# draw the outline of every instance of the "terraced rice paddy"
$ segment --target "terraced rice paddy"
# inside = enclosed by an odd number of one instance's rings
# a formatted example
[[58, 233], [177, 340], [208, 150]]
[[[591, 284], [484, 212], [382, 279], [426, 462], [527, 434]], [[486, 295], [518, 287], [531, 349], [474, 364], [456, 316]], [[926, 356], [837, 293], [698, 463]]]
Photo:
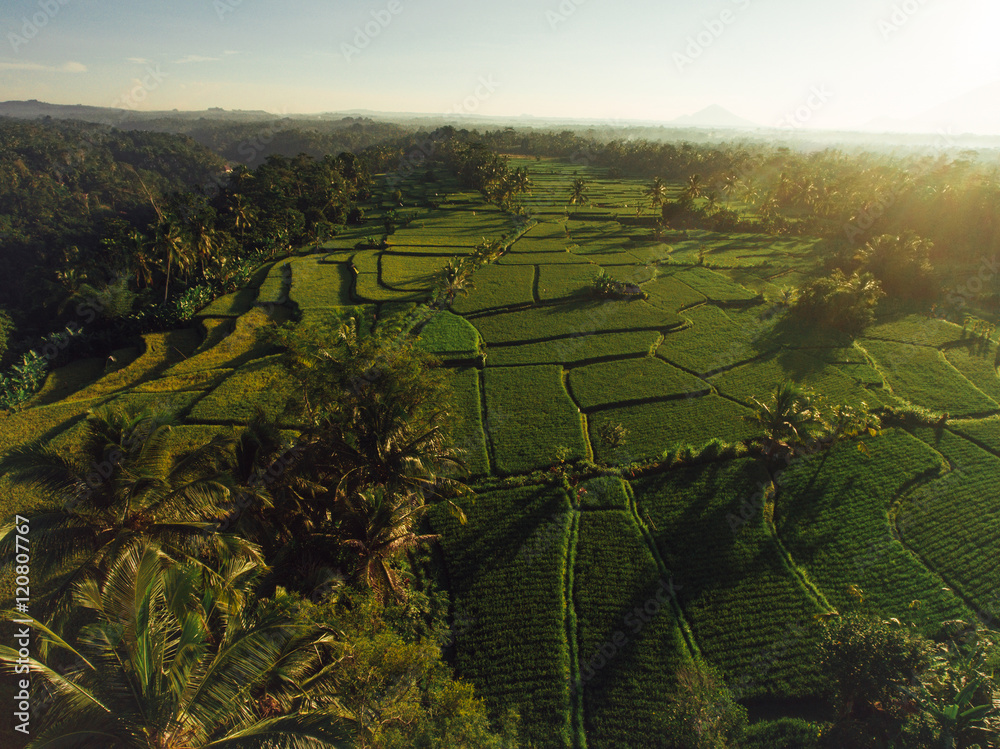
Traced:
[[[285, 321], [332, 340], [351, 317], [361, 329], [411, 330], [449, 372], [453, 392], [453, 445], [460, 448], [478, 496], [459, 499], [469, 523], [461, 526], [442, 504], [431, 507], [430, 526], [439, 535], [457, 630], [455, 664], [497, 717], [518, 710], [526, 736], [541, 749], [623, 749], [656, 744], [677, 666], [699, 660], [718, 668], [739, 699], [764, 701], [773, 714], [793, 714], [824, 685], [816, 665], [817, 615], [851, 609], [858, 591], [880, 615], [914, 622], [930, 633], [940, 621], [990, 612], [1000, 567], [1000, 383], [996, 346], [975, 341], [957, 325], [916, 315], [877, 323], [857, 343], [791, 326], [776, 293], [814, 275], [817, 242], [808, 238], [666, 230], [657, 238], [637, 220], [654, 215], [641, 181], [613, 179], [603, 170], [550, 160], [514, 159], [532, 172], [531, 221], [505, 215], [476, 195], [408, 181], [405, 193], [437, 201], [388, 236], [385, 249], [361, 249], [357, 243], [381, 236], [381, 217], [391, 206], [370, 206], [371, 224], [348, 229], [322, 246], [260, 267], [249, 287], [207, 305], [190, 329], [145, 336], [136, 348], [53, 371], [43, 391], [19, 413], [0, 415], [0, 453], [26, 441], [69, 441], [88, 410], [113, 401], [177, 407], [184, 422], [175, 439], [187, 445], [248, 423], [258, 408], [278, 417], [296, 393], [265, 331]], [[919, 406], [946, 417], [938, 429], [893, 429], [798, 460], [769, 477], [757, 460], [720, 449], [761, 435], [749, 419], [752, 406], [788, 378], [812, 387], [828, 405]], [[474, 273], [472, 287], [445, 311], [424, 308], [448, 259], [471, 255], [478, 243], [503, 237], [509, 251]], [[600, 299], [590, 293], [591, 280], [603, 269], [615, 280], [638, 283], [649, 299]], [[0, 477], [0, 505], [10, 512], [32, 499]], [[576, 172], [590, 182], [590, 205], [566, 206]], [[714, 442], [700, 459], [691, 454]]]

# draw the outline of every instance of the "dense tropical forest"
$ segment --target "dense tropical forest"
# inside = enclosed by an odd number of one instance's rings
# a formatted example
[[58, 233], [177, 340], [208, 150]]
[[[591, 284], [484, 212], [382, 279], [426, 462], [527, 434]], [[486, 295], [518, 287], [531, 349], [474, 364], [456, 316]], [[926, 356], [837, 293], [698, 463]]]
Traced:
[[5, 610], [33, 620], [27, 659], [10, 624], [0, 645], [6, 704], [30, 678], [30, 720], [8, 709], [0, 726], [21, 745], [91, 747], [245, 746], [626, 748], [1000, 747], [1000, 526], [1000, 354], [999, 175], [992, 152], [796, 150], [759, 143], [663, 143], [554, 130], [419, 129], [358, 119], [324, 131], [255, 132], [248, 123], [160, 123], [130, 132], [82, 122], [0, 120], [0, 347], [0, 500]]

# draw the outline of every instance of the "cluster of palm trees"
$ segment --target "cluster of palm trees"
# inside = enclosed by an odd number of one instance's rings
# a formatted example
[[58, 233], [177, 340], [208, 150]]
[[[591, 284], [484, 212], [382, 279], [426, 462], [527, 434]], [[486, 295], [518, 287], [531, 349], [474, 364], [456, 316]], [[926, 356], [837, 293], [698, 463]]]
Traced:
[[[302, 617], [291, 588], [307, 595], [320, 583], [349, 576], [359, 589], [370, 589], [381, 603], [406, 600], [406, 581], [397, 560], [436, 537], [418, 531], [428, 495], [460, 484], [437, 475], [445, 466], [460, 463], [448, 440], [449, 415], [443, 381], [410, 342], [358, 336], [355, 324], [343, 327], [335, 345], [289, 331], [291, 371], [310, 373], [302, 381], [302, 433], [290, 444], [276, 422], [260, 413], [246, 429], [178, 451], [172, 415], [117, 404], [92, 411], [67, 449], [28, 444], [8, 452], [0, 469], [36, 492], [45, 503], [18, 521], [29, 526], [33, 549], [33, 608], [40, 645], [30, 665], [43, 696], [32, 746], [116, 747], [285, 746], [340, 746], [345, 737], [365, 734], [365, 716], [339, 702], [338, 663], [344, 639], [323, 623]], [[1, 531], [0, 552], [13, 561], [17, 529], [12, 523]], [[13, 670], [19, 653], [3, 647], [0, 662]]]
[[436, 275], [436, 306], [441, 307], [450, 305], [458, 295], [467, 296], [469, 292], [475, 288], [473, 278], [475, 271], [484, 265], [492, 263], [501, 257], [508, 247], [506, 235], [500, 238], [489, 239], [485, 238], [477, 245], [472, 255], [452, 258]]
[[[877, 415], [870, 413], [865, 403], [859, 408], [843, 405], [828, 406], [822, 403], [821, 398], [807, 388], [789, 379], [776, 386], [767, 399], [751, 399], [752, 411], [745, 419], [759, 430], [762, 453], [766, 460], [789, 459], [801, 451], [813, 449], [821, 445], [828, 446], [839, 440], [869, 436], [874, 437], [880, 433], [881, 422]], [[859, 441], [859, 451], [866, 452], [867, 448], [864, 441]]]
[[842, 269], [836, 268], [828, 275], [814, 280], [799, 289], [797, 298], [791, 309], [793, 314], [808, 323], [841, 332], [850, 336], [858, 335], [874, 322], [876, 310], [885, 293], [880, 282], [869, 272], [845, 274]]
[[497, 153], [481, 142], [466, 142], [452, 136], [440, 149], [441, 158], [466, 186], [481, 192], [488, 202], [495, 204], [505, 211], [516, 212], [520, 210], [518, 199], [520, 195], [530, 193], [532, 184], [527, 168], [511, 169], [505, 156]]

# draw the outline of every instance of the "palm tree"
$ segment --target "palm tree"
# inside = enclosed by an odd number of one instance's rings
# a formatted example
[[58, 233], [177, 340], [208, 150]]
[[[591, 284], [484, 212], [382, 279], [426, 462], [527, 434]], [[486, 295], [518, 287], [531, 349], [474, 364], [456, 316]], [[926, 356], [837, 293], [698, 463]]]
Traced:
[[460, 451], [449, 446], [452, 415], [446, 378], [416, 346], [415, 339], [398, 340], [386, 331], [383, 335], [359, 336], [355, 325], [344, 326], [337, 348], [329, 347], [302, 365], [303, 388], [307, 393], [305, 418], [309, 425], [298, 444], [307, 455], [304, 460], [319, 471], [337, 499], [377, 486], [405, 493], [435, 489], [443, 480], [436, 475], [451, 466], [461, 467]]
[[740, 182], [739, 176], [733, 173], [730, 173], [725, 176], [723, 180], [722, 190], [726, 197], [726, 204], [728, 209], [733, 193], [735, 192]]
[[693, 174], [687, 179], [685, 189], [683, 193], [683, 197], [685, 201], [690, 203], [701, 196], [703, 191], [701, 185], [701, 177], [697, 174]]
[[437, 469], [449, 466], [462, 466], [458, 451], [448, 446], [446, 426], [452, 418], [446, 404], [429, 401], [442, 395], [431, 391], [419, 393], [406, 384], [379, 383], [386, 373], [372, 370], [371, 380], [357, 383], [358, 394], [340, 405], [340, 413], [331, 413], [306, 434], [302, 447], [324, 462], [334, 485], [334, 499], [346, 497], [368, 488], [381, 486], [398, 492], [420, 492], [433, 488], [442, 480], [436, 476]]
[[759, 213], [763, 222], [769, 222], [778, 216], [779, 203], [773, 193], [769, 192], [765, 195], [759, 207]]
[[233, 214], [234, 226], [240, 233], [240, 247], [244, 246], [245, 231], [253, 225], [256, 219], [256, 211], [247, 201], [242, 194], [237, 193], [234, 197], [231, 209]]
[[190, 260], [190, 255], [188, 243], [178, 225], [170, 221], [163, 221], [157, 226], [154, 246], [156, 253], [164, 258], [166, 262], [166, 279], [164, 293], [164, 303], [166, 303], [169, 293], [172, 267], [175, 262], [183, 270], [187, 270]]
[[569, 202], [572, 205], [577, 205], [589, 203], [589, 199], [586, 193], [588, 188], [586, 182], [581, 178], [574, 179]]
[[232, 510], [224, 523], [227, 528], [235, 528], [239, 536], [253, 540], [260, 545], [268, 559], [276, 558], [296, 537], [303, 537], [315, 531], [323, 520], [323, 509], [315, 500], [327, 490], [311, 478], [307, 466], [301, 466], [302, 449], [296, 444], [291, 444], [283, 433], [278, 421], [258, 408], [254, 416], [236, 440], [230, 470], [234, 483]]
[[[171, 417], [132, 407], [106, 406], [89, 413], [78, 448], [68, 453], [35, 443], [14, 448], [0, 464], [0, 472], [13, 474], [59, 504], [26, 513], [34, 541], [46, 552], [37, 558], [39, 576], [53, 575], [48, 604], [55, 604], [60, 611], [69, 587], [86, 578], [103, 579], [129, 546], [141, 539], [156, 544], [166, 559], [195, 560], [209, 578], [218, 580], [217, 565], [225, 560], [239, 557], [257, 565], [262, 560], [256, 546], [234, 535], [214, 532], [227, 515], [232, 483], [222, 467], [227, 462], [232, 442], [223, 436], [185, 453], [173, 456], [170, 450]], [[14, 559], [15, 525], [10, 523], [0, 530], [0, 551], [8, 561]]]
[[651, 207], [655, 209], [662, 206], [667, 197], [667, 189], [666, 185], [661, 178], [657, 176], [654, 179], [650, 187], [646, 190], [645, 195], [651, 198]]
[[474, 268], [467, 261], [457, 258], [452, 258], [442, 269], [438, 275], [438, 286], [450, 302], [459, 294], [467, 296], [470, 290], [475, 288], [472, 278]]
[[476, 246], [475, 259], [478, 264], [487, 264], [492, 262], [502, 255], [505, 249], [504, 239], [488, 239], [484, 237], [482, 242]]
[[389, 564], [392, 559], [420, 546], [437, 539], [437, 535], [417, 535], [414, 531], [419, 517], [426, 509], [417, 494], [375, 488], [347, 498], [338, 514], [339, 520], [335, 533], [338, 542], [357, 555], [356, 576], [380, 596], [383, 602], [388, 602], [392, 596], [401, 602], [406, 596], [398, 573]]
[[120, 245], [121, 251], [125, 254], [127, 261], [135, 275], [136, 286], [140, 288], [144, 286], [148, 287], [152, 281], [153, 275], [153, 259], [150, 253], [153, 248], [152, 244], [145, 235], [136, 230], [131, 230], [123, 238]]
[[513, 173], [512, 181], [515, 192], [520, 193], [530, 194], [533, 184], [527, 169], [525, 168], [516, 168]]
[[759, 189], [756, 180], [752, 175], [743, 182], [743, 197], [747, 204], [751, 205], [755, 204], [759, 197]]
[[762, 429], [767, 447], [765, 453], [770, 457], [778, 448], [794, 449], [795, 445], [805, 443], [815, 428], [824, 424], [821, 414], [813, 403], [813, 396], [793, 381], [784, 381], [776, 387], [766, 403], [753, 398], [753, 413], [744, 418]]
[[214, 227], [206, 221], [199, 219], [195, 219], [190, 224], [191, 249], [194, 256], [200, 264], [202, 275], [205, 276], [206, 264], [212, 260], [217, 237]]
[[[170, 564], [153, 543], [133, 543], [115, 562], [102, 585], [92, 581], [75, 587], [74, 604], [97, 619], [79, 629], [72, 645], [44, 625], [34, 624], [46, 645], [28, 665], [36, 688], [43, 686], [47, 697], [27, 747], [71, 747], [75, 749], [199, 747], [347, 747], [351, 718], [332, 696], [331, 665], [335, 662], [337, 641], [331, 633], [317, 626], [293, 621], [288, 614], [289, 603], [279, 598], [233, 607], [199, 587], [200, 571], [193, 565]], [[56, 658], [47, 655], [52, 648], [74, 657], [75, 665], [61, 673], [54, 668]], [[15, 669], [19, 656], [14, 648], [0, 646], [0, 662], [8, 669]]]

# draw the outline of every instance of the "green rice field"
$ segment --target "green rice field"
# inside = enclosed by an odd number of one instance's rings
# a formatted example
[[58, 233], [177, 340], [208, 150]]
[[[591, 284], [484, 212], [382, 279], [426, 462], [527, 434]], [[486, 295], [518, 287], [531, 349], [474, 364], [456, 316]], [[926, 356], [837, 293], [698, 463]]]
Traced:
[[[18, 412], [0, 414], [0, 453], [27, 442], [68, 440], [89, 410], [113, 401], [177, 407], [187, 442], [249, 423], [259, 408], [291, 429], [302, 426], [285, 412], [298, 396], [271, 335], [279, 325], [297, 326], [331, 342], [351, 317], [364, 333], [381, 325], [411, 326], [419, 348], [435, 357], [452, 386], [451, 443], [460, 450], [474, 494], [457, 499], [469, 521], [463, 525], [440, 503], [430, 508], [429, 531], [440, 535], [440, 559], [454, 618], [469, 623], [455, 640], [454, 664], [496, 717], [516, 709], [526, 737], [539, 749], [631, 749], [657, 745], [675, 670], [698, 661], [715, 667], [739, 699], [769, 717], [800, 716], [822, 695], [824, 680], [815, 659], [822, 617], [851, 609], [858, 589], [878, 616], [909, 622], [928, 634], [946, 619], [972, 620], [988, 608], [1000, 576], [1000, 360], [995, 343], [977, 345], [959, 325], [915, 314], [879, 320], [854, 341], [802, 330], [791, 323], [777, 291], [819, 272], [815, 238], [666, 230], [657, 235], [632, 218], [651, 215], [644, 181], [614, 178], [603, 170], [555, 160], [513, 157], [510, 165], [528, 168], [534, 189], [522, 199], [528, 218], [510, 216], [471, 193], [444, 193], [391, 234], [381, 249], [359, 249], [356, 242], [382, 231], [378, 221], [261, 267], [248, 287], [208, 304], [185, 329], [146, 335], [110, 359], [85, 359], [51, 373], [43, 389]], [[899, 422], [796, 459], [770, 474], [751, 442], [764, 434], [751, 418], [756, 405], [787, 379], [812, 389], [824, 405], [921, 414], [924, 422]], [[474, 271], [470, 288], [445, 304], [433, 295], [446, 262], [471, 256], [482, 241], [503, 238], [507, 251]], [[636, 283], [646, 297], [596, 297], [592, 280], [603, 271], [616, 280]], [[0, 477], [0, 506], [9, 514], [29, 501], [22, 490]], [[579, 173], [591, 184], [589, 205], [567, 206], [570, 187]]]

